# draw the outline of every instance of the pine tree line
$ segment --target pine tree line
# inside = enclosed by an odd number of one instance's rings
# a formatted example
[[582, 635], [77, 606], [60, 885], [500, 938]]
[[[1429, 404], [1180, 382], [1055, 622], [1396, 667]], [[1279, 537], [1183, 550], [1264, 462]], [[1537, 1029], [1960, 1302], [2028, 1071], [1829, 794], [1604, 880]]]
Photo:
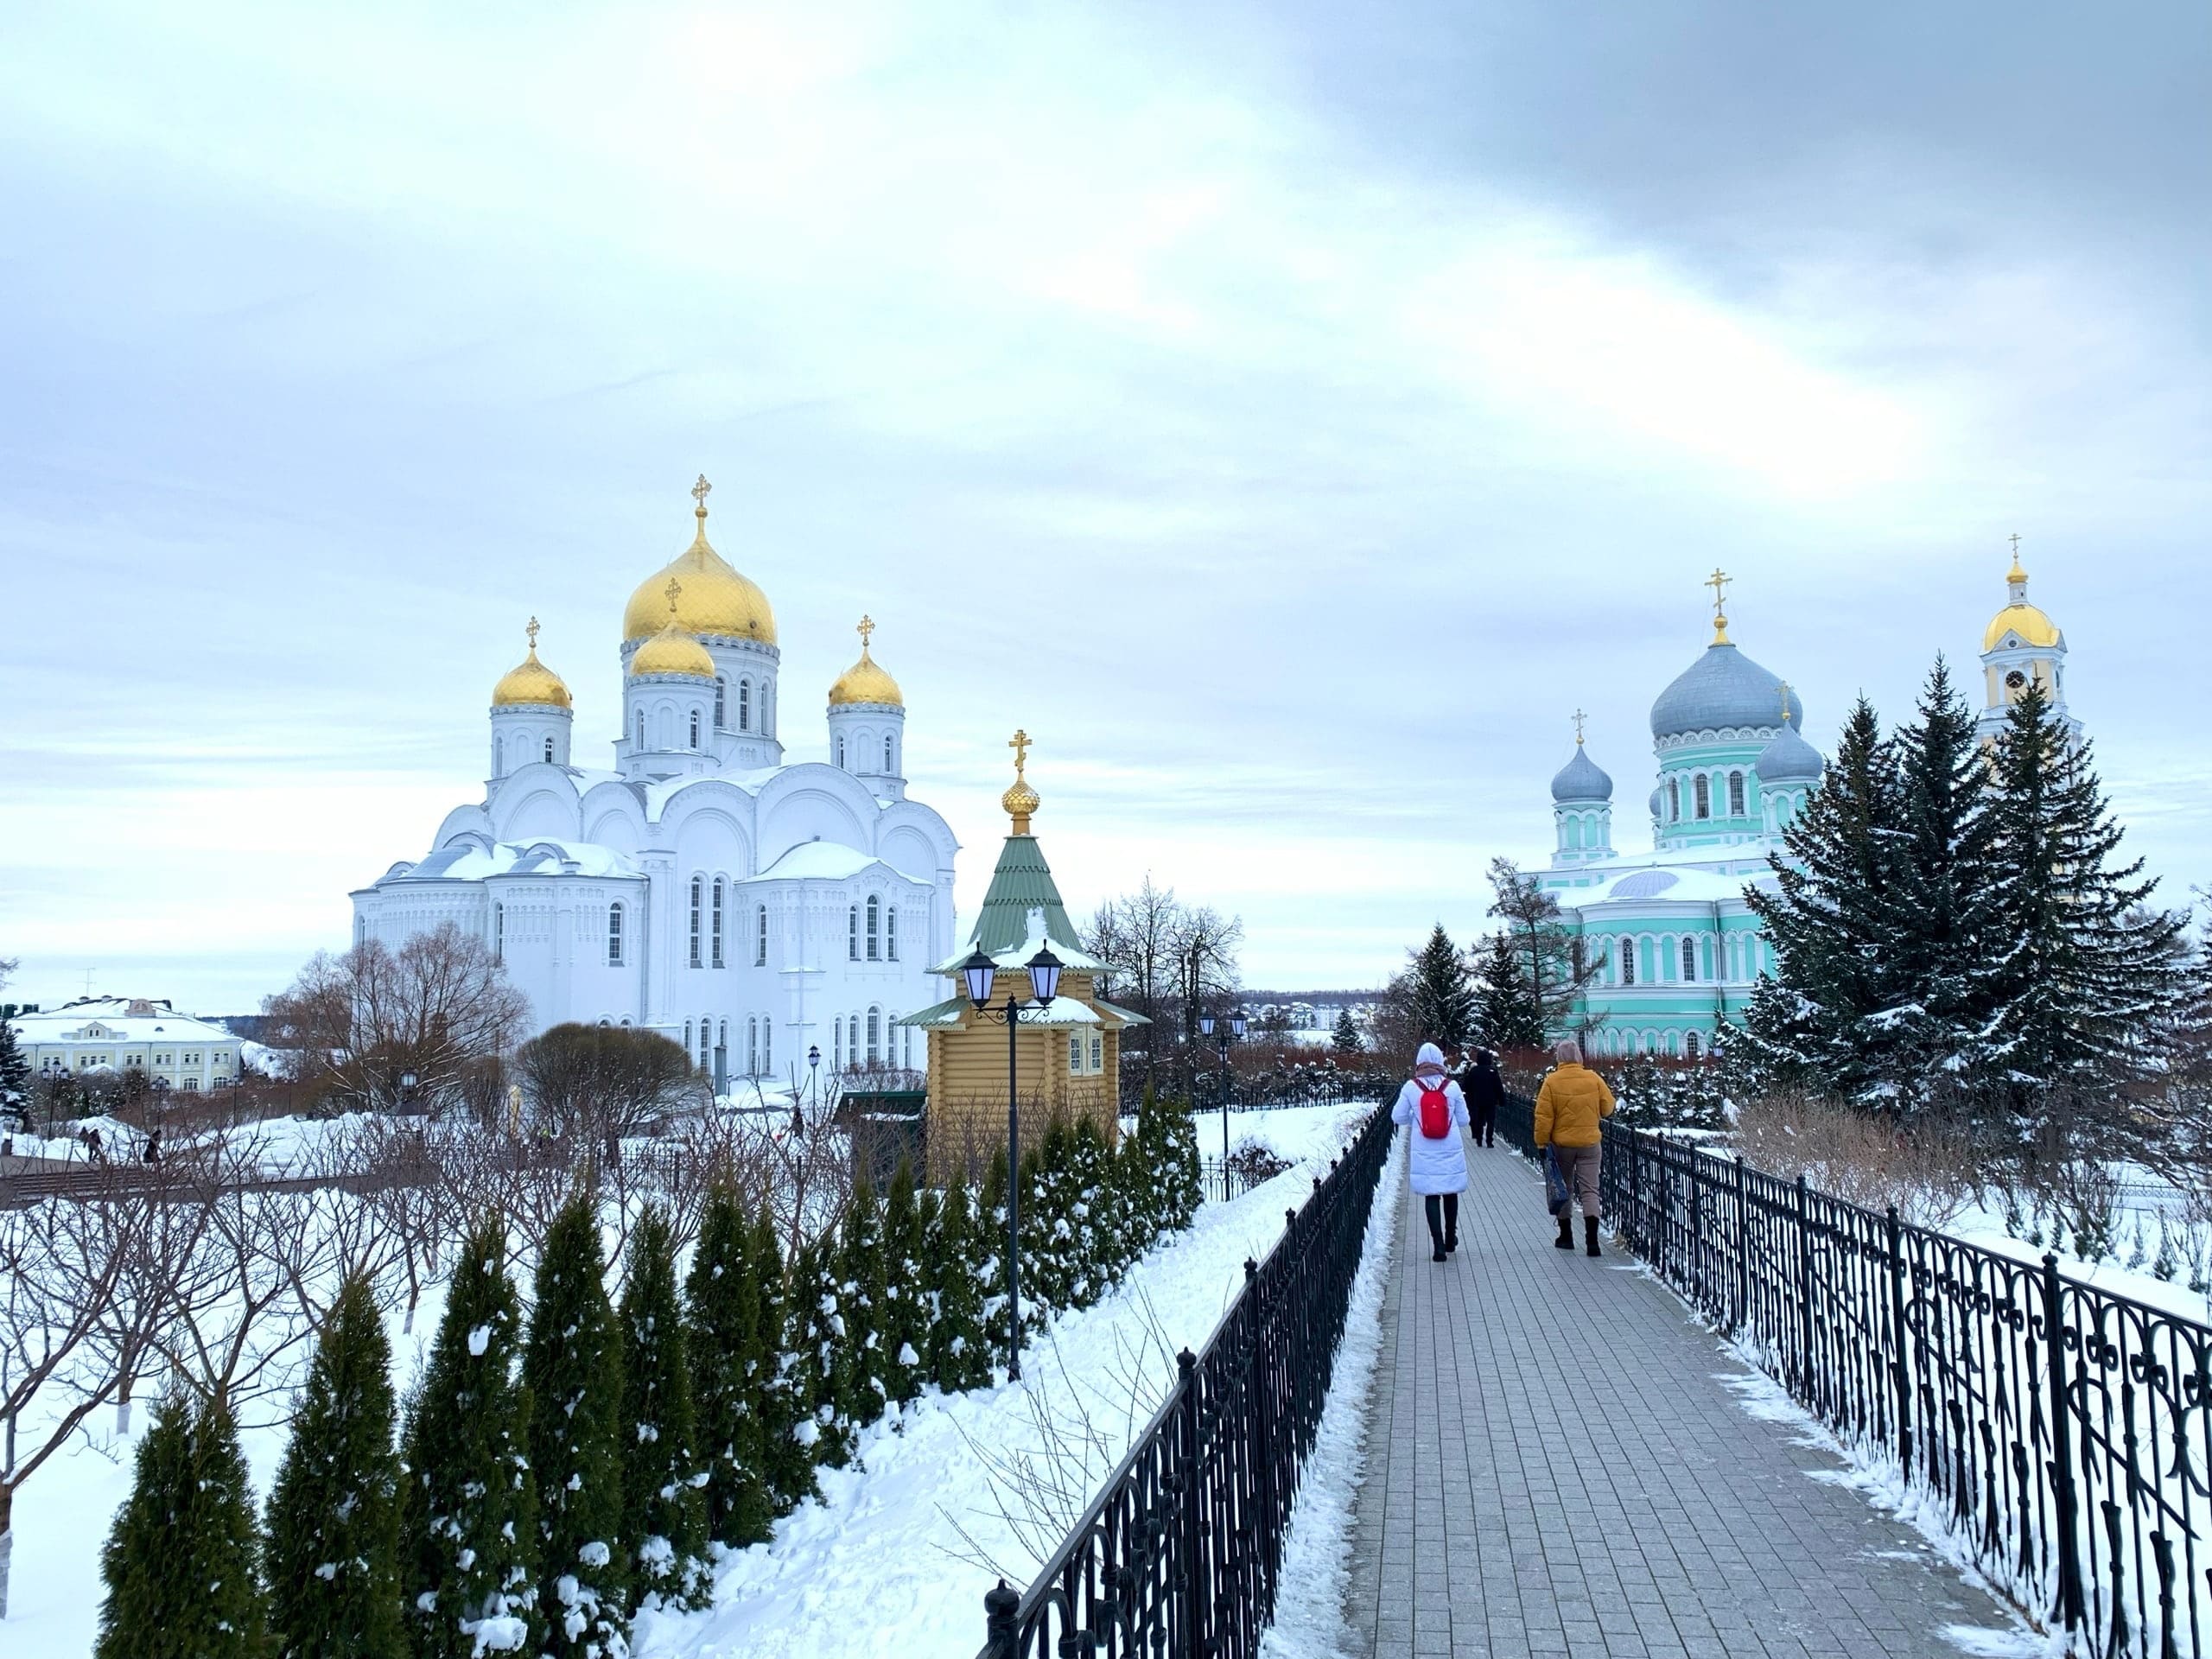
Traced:
[[1751, 1087], [1785, 1084], [1905, 1109], [1945, 1096], [1996, 1102], [2030, 1112], [2052, 1092], [2110, 1090], [2156, 1068], [2187, 993], [2186, 913], [2159, 911], [2140, 861], [2120, 861], [2120, 832], [2096, 776], [2090, 745], [2071, 734], [2037, 682], [2024, 688], [1993, 745], [1977, 740], [1974, 717], [1939, 658], [1908, 725], [1889, 735], [1863, 696], [1847, 719], [1833, 765], [1786, 834], [1774, 889], [1746, 894], [1775, 950], [1779, 971], [1756, 991], [1731, 1065]]
[[[169, 1653], [304, 1659], [465, 1659], [505, 1652], [622, 1659], [637, 1611], [705, 1605], [712, 1554], [766, 1541], [775, 1520], [816, 1491], [816, 1469], [849, 1462], [863, 1431], [933, 1387], [948, 1394], [988, 1385], [1007, 1357], [1002, 1283], [1006, 1175], [995, 1163], [979, 1195], [965, 1181], [920, 1192], [903, 1162], [882, 1199], [861, 1179], [838, 1226], [786, 1255], [769, 1213], [725, 1185], [709, 1194], [690, 1271], [680, 1280], [667, 1218], [649, 1211], [632, 1232], [620, 1306], [609, 1299], [598, 1210], [588, 1196], [573, 1198], [547, 1231], [526, 1319], [505, 1270], [503, 1226], [487, 1220], [466, 1239], [424, 1372], [402, 1411], [380, 1313], [365, 1281], [344, 1286], [327, 1319], [264, 1517], [255, 1517], [234, 1427], [221, 1407], [166, 1402], [138, 1449], [135, 1483], [103, 1556], [107, 1592], [97, 1659]], [[1021, 1165], [1025, 1331], [1096, 1301], [1159, 1239], [1189, 1224], [1200, 1198], [1195, 1128], [1187, 1112], [1149, 1100], [1116, 1148], [1090, 1123], [1055, 1123]]]

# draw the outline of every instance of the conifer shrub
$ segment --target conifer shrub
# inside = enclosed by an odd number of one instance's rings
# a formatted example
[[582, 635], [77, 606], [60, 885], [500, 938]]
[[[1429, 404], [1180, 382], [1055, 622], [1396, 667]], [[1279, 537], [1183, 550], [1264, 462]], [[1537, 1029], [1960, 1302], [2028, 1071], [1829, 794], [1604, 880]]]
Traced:
[[710, 1191], [702, 1209], [698, 1241], [686, 1285], [687, 1344], [691, 1363], [699, 1448], [708, 1478], [702, 1491], [708, 1539], [732, 1549], [742, 1548], [770, 1536], [774, 1506], [767, 1482], [767, 1449], [762, 1440], [764, 1373], [780, 1356], [780, 1332], [764, 1331], [754, 1236], [736, 1189], [722, 1182]]
[[557, 1659], [608, 1659], [626, 1650], [629, 1564], [622, 1547], [624, 1512], [621, 1411], [626, 1354], [607, 1293], [596, 1205], [580, 1192], [558, 1212], [546, 1235], [535, 1280], [533, 1303], [522, 1375], [534, 1405], [529, 1452], [539, 1498], [537, 1606], [545, 1627], [545, 1651]]
[[631, 1554], [632, 1606], [642, 1609], [690, 1609], [708, 1605], [711, 1586], [705, 1557], [704, 1465], [696, 1451], [696, 1427], [670, 1221], [663, 1208], [649, 1205], [641, 1216], [632, 1239], [620, 1318], [624, 1372], [621, 1406], [623, 1539]]
[[835, 1275], [836, 1237], [826, 1234], [801, 1244], [790, 1261], [790, 1339], [795, 1357], [794, 1374], [804, 1413], [793, 1431], [814, 1465], [842, 1468], [850, 1459], [853, 1435], [849, 1415], [842, 1407], [851, 1364], [844, 1351], [847, 1329]]
[[931, 1377], [943, 1392], [954, 1393], [986, 1385], [990, 1382], [990, 1350], [982, 1325], [986, 1288], [979, 1272], [976, 1230], [964, 1174], [944, 1192], [925, 1246], [926, 1271], [933, 1313], [928, 1333], [928, 1361]]
[[887, 1291], [882, 1210], [872, 1185], [864, 1175], [858, 1177], [833, 1249], [833, 1281], [841, 1325], [832, 1392], [849, 1441], [882, 1415], [887, 1397], [885, 1333], [881, 1325]]
[[366, 1281], [356, 1277], [345, 1283], [331, 1308], [296, 1411], [291, 1436], [276, 1476], [266, 1511], [265, 1554], [270, 1652], [277, 1659], [406, 1659], [399, 1591], [399, 1465], [395, 1446], [396, 1403], [383, 1320]]
[[882, 1298], [877, 1319], [881, 1381], [889, 1403], [902, 1407], [917, 1395], [927, 1374], [923, 1351], [928, 1342], [927, 1281], [923, 1268], [923, 1223], [910, 1162], [902, 1155], [893, 1174], [883, 1211], [880, 1275]]
[[754, 1221], [752, 1236], [753, 1277], [759, 1300], [759, 1347], [762, 1360], [753, 1403], [757, 1416], [761, 1476], [774, 1514], [787, 1513], [816, 1491], [811, 1442], [802, 1433], [809, 1417], [804, 1359], [798, 1350], [796, 1296], [772, 1217], [764, 1206]]
[[137, 1451], [131, 1493], [119, 1511], [101, 1560], [106, 1592], [94, 1659], [142, 1659], [145, 1656], [191, 1656], [193, 1659], [258, 1659], [266, 1650], [257, 1540], [245, 1465], [229, 1412], [218, 1403], [198, 1408], [175, 1395], [162, 1402]]
[[1063, 1126], [1056, 1122], [1039, 1143], [1024, 1154], [1020, 1170], [1019, 1239], [1022, 1309], [1026, 1328], [1043, 1329], [1065, 1305], [1067, 1283], [1065, 1254], [1054, 1236], [1053, 1224], [1060, 1212], [1059, 1173], [1065, 1152], [1059, 1142]]
[[1086, 1308], [1100, 1300], [1118, 1277], [1122, 1265], [1109, 1245], [1105, 1225], [1111, 1221], [1109, 1152], [1092, 1121], [1084, 1116], [1077, 1121], [1070, 1137], [1062, 1224], [1068, 1230], [1067, 1243], [1071, 1274], [1067, 1296], [1070, 1307]]
[[402, 1605], [416, 1659], [481, 1659], [484, 1654], [524, 1651], [533, 1638], [536, 1611], [537, 1520], [536, 1487], [528, 1457], [531, 1399], [515, 1373], [520, 1319], [513, 1290], [504, 1272], [504, 1228], [492, 1217], [477, 1226], [463, 1243], [429, 1363], [408, 1414], [402, 1484]]

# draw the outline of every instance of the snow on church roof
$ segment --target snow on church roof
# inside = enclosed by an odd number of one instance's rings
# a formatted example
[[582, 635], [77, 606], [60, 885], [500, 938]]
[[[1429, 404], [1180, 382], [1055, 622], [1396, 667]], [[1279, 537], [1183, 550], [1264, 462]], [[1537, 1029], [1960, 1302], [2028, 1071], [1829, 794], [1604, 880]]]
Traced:
[[631, 878], [640, 873], [628, 857], [613, 849], [595, 843], [543, 839], [523, 842], [493, 843], [489, 849], [473, 841], [441, 848], [414, 866], [397, 868], [385, 880], [480, 881], [496, 876], [533, 874]]
[[[1740, 900], [1747, 887], [1771, 887], [1775, 880], [1770, 869], [1745, 875], [1731, 875], [1695, 868], [1668, 869], [1648, 866], [1622, 872], [1597, 885], [1551, 889], [1563, 908], [1583, 910], [1615, 902], [1656, 902], [1709, 904]], [[1706, 849], [1708, 859], [1713, 849]]]
[[743, 880], [747, 882], [806, 879], [846, 880], [874, 866], [880, 866], [896, 878], [918, 887], [930, 887], [929, 881], [903, 874], [873, 855], [834, 842], [817, 841], [804, 842], [786, 851], [766, 869]]

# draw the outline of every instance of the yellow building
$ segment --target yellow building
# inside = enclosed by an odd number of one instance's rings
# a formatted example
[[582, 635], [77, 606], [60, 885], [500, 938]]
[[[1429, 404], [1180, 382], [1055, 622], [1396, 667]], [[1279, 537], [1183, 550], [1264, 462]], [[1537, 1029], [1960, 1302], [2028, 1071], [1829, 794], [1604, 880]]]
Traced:
[[[951, 980], [958, 994], [899, 1022], [924, 1031], [927, 1046], [926, 1159], [933, 1181], [1005, 1153], [1010, 1094], [1006, 1007], [1010, 996], [1020, 1007], [1014, 1033], [1012, 1097], [1019, 1102], [1022, 1144], [1033, 1145], [1057, 1118], [1089, 1117], [1111, 1141], [1117, 1128], [1120, 1033], [1145, 1018], [1099, 998], [1094, 985], [1106, 965], [1084, 950], [1030, 824], [1040, 799], [1026, 780], [1027, 734], [1016, 734], [1017, 779], [1001, 800], [1013, 822], [976, 923], [962, 951], [934, 969]], [[1061, 966], [1057, 991], [1049, 1004], [1038, 1006], [1029, 965], [1046, 944]], [[980, 952], [994, 969], [989, 1007], [979, 1012], [960, 976]]]

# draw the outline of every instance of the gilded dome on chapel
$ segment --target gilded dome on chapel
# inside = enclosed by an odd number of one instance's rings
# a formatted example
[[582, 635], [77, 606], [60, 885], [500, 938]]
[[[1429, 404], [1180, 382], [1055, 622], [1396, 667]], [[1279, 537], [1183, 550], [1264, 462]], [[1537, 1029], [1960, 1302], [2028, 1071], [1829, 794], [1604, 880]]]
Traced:
[[839, 677], [829, 690], [829, 704], [833, 707], [857, 704], [878, 704], [904, 708], [903, 695], [894, 678], [871, 658], [868, 641], [875, 625], [865, 615], [858, 627], [863, 639], [861, 658]]
[[523, 705], [548, 705], [571, 709], [573, 697], [563, 679], [538, 659], [534, 646], [539, 626], [533, 616], [526, 630], [530, 642], [527, 658], [503, 676], [495, 685], [491, 698], [494, 708]]
[[2027, 646], [2045, 649], [2061, 646], [2063, 635], [2045, 613], [2025, 600], [2028, 576], [2019, 561], [2016, 544], [2013, 560], [2006, 577], [2009, 603], [1993, 618], [1985, 632], [1982, 650], [1986, 652], [1997, 649], [2009, 632]]
[[647, 639], [658, 633], [668, 615], [664, 597], [666, 584], [672, 577], [681, 582], [683, 595], [676, 620], [678, 629], [690, 634], [752, 639], [772, 646], [778, 642], [773, 611], [764, 591], [728, 563], [709, 544], [705, 535], [707, 482], [702, 476], [694, 488], [697, 527], [693, 543], [675, 559], [640, 583], [632, 592], [625, 611], [624, 643]]

